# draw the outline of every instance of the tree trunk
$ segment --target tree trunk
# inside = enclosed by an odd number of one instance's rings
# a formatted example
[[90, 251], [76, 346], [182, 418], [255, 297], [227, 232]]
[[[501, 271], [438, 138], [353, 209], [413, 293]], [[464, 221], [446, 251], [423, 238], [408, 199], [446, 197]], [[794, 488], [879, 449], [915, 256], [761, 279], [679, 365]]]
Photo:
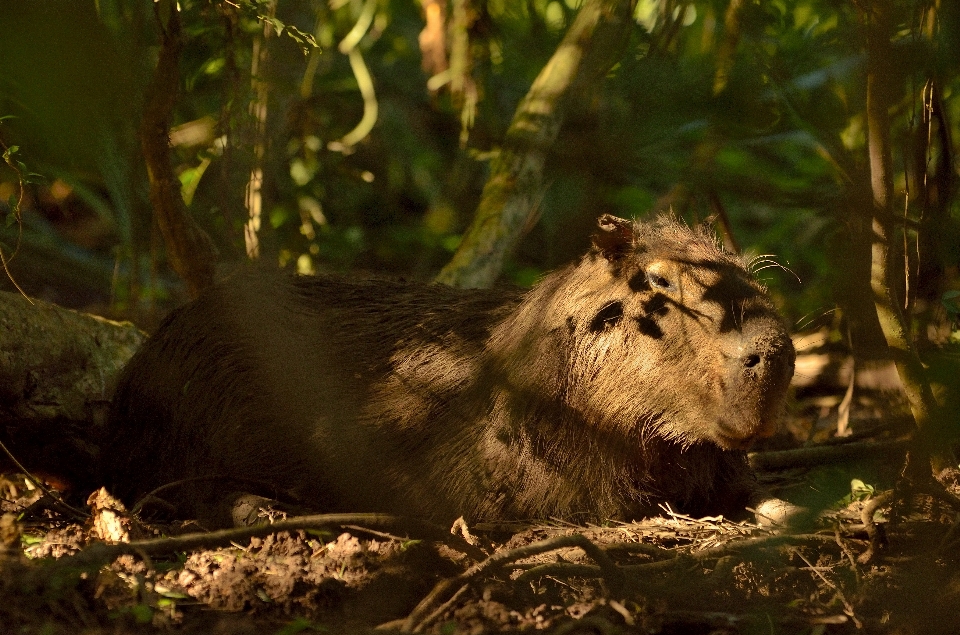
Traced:
[[161, 33], [161, 44], [158, 65], [146, 91], [145, 106], [140, 131], [141, 143], [150, 181], [150, 198], [172, 267], [184, 281], [191, 297], [196, 297], [201, 290], [213, 282], [217, 252], [210, 238], [191, 218], [181, 195], [180, 183], [173, 170], [171, 163], [169, 137], [170, 121], [179, 90], [179, 58], [182, 47], [180, 19], [176, 1], [162, 0], [155, 5]]
[[894, 268], [890, 259], [894, 230], [892, 157], [888, 109], [892, 102], [887, 70], [894, 66], [890, 39], [892, 29], [889, 0], [877, 0], [862, 14], [866, 24], [868, 47], [866, 114], [871, 184], [873, 196], [872, 215], [872, 250], [871, 283], [876, 311], [889, 349], [898, 371], [917, 426], [919, 444], [916, 452], [929, 455], [935, 470], [955, 464], [948, 448], [936, 447], [939, 408], [926, 377], [922, 364], [910, 338], [905, 318], [893, 283]]
[[491, 286], [501, 271], [503, 263], [526, 229], [535, 222], [537, 209], [545, 190], [543, 172], [546, 155], [556, 138], [563, 121], [564, 100], [571, 92], [595, 90], [612, 65], [620, 58], [633, 28], [632, 16], [636, 0], [587, 0], [556, 51], [536, 79], [515, 113], [499, 155], [494, 161], [473, 221], [452, 259], [437, 276], [437, 281], [459, 287], [470, 288]]

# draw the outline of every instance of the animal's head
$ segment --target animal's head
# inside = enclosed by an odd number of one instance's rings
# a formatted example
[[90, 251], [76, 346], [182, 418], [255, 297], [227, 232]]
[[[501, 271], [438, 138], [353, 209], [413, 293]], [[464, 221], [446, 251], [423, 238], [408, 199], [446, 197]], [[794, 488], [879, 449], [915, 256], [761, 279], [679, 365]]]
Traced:
[[592, 249], [552, 294], [554, 301], [553, 335], [565, 337], [569, 357], [562, 388], [565, 401], [591, 422], [629, 434], [657, 433], [685, 444], [709, 440], [726, 449], [739, 449], [774, 432], [794, 368], [795, 354], [789, 334], [764, 288], [754, 279], [742, 258], [721, 250], [712, 234], [704, 229], [692, 229], [666, 216], [644, 224], [605, 215], [600, 218]]

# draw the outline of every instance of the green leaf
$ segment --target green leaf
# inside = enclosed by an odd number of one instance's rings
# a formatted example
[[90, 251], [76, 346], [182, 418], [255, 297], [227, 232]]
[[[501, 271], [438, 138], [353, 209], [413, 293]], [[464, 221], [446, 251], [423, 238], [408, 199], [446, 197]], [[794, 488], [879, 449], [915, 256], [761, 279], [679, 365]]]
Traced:
[[160, 593], [162, 598], [174, 600], [179, 599], [188, 599], [191, 597], [189, 595], [184, 593], [171, 590], [167, 590]]
[[286, 25], [284, 33], [295, 41], [305, 55], [309, 54], [312, 49], [320, 49], [319, 45], [312, 34], [306, 33], [291, 25]]
[[874, 486], [866, 483], [860, 479], [855, 478], [851, 480], [850, 488], [850, 492], [845, 496], [835, 503], [838, 508], [847, 507], [851, 502], [866, 500], [870, 498], [874, 495], [876, 490]]
[[278, 35], [282, 34], [285, 28], [285, 24], [277, 18], [273, 17], [265, 17], [264, 21], [268, 22], [274, 29]]
[[187, 206], [191, 205], [195, 192], [204, 173], [211, 163], [211, 158], [203, 158], [197, 167], [183, 171], [179, 176], [181, 184], [181, 194], [184, 201]]
[[854, 497], [861, 498], [873, 495], [876, 489], [871, 485], [865, 483], [859, 479], [851, 479], [851, 493]]

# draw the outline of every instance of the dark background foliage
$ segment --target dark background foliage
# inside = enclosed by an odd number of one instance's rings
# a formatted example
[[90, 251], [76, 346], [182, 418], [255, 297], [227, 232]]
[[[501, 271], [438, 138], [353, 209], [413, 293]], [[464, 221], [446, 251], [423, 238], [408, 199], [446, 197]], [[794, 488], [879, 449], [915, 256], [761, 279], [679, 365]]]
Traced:
[[[338, 44], [360, 19], [368, 2], [302, 0], [223, 2], [183, 1], [186, 46], [181, 58], [182, 88], [173, 133], [177, 166], [194, 218], [211, 234], [226, 262], [243, 259], [244, 191], [262, 145], [263, 187], [262, 259], [302, 271], [375, 271], [429, 280], [450, 257], [475, 209], [493, 154], [497, 152], [516, 106], [556, 47], [576, 13], [575, 0], [454, 2], [447, 8], [447, 49], [464, 40], [469, 62], [444, 85], [429, 84], [419, 40], [426, 3], [376, 0], [372, 24], [357, 46], [372, 78], [378, 111], [375, 125], [360, 142], [343, 152], [335, 143], [358, 124], [365, 110], [355, 74]], [[693, 223], [719, 214], [728, 218], [736, 244], [754, 254], [772, 254], [781, 265], [760, 270], [794, 325], [843, 324], [834, 308], [854, 297], [852, 277], [864, 274], [862, 212], [870, 203], [864, 120], [866, 39], [857, 4], [827, 0], [784, 0], [734, 3], [717, 0], [642, 0], [628, 50], [595, 94], [575, 95], [558, 141], [550, 150], [539, 217], [504, 270], [505, 280], [522, 285], [584, 251], [595, 217], [604, 212], [635, 218], [669, 208]], [[74, 1], [4, 3], [0, 12], [0, 104], [0, 138], [35, 176], [23, 204], [22, 245], [11, 271], [28, 292], [69, 305], [154, 323], [159, 312], [183, 300], [152, 225], [137, 131], [145, 86], [156, 63], [159, 36], [150, 4], [120, 0]], [[892, 135], [898, 204], [911, 220], [902, 245], [911, 277], [907, 293], [920, 335], [941, 345], [950, 337], [960, 249], [953, 146], [959, 135], [960, 11], [953, 2], [895, 2], [895, 60], [886, 77], [896, 96]], [[1, 169], [1, 208], [10, 218], [17, 174]], [[18, 227], [10, 223], [3, 236], [7, 255], [16, 244]], [[250, 112], [259, 103], [267, 107], [263, 128]], [[296, 34], [313, 36], [320, 48], [313, 49]], [[923, 114], [934, 107], [932, 124]]]

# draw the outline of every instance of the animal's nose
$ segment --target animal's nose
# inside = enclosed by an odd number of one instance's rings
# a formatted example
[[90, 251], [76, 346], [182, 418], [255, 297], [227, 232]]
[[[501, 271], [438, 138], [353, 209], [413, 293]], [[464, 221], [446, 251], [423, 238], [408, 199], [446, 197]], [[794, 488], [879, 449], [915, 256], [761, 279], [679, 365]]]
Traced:
[[791, 339], [779, 324], [766, 321], [758, 321], [746, 325], [737, 335], [728, 350], [730, 355], [728, 359], [730, 372], [751, 376], [763, 380], [788, 380], [792, 375], [795, 358], [795, 354]]

